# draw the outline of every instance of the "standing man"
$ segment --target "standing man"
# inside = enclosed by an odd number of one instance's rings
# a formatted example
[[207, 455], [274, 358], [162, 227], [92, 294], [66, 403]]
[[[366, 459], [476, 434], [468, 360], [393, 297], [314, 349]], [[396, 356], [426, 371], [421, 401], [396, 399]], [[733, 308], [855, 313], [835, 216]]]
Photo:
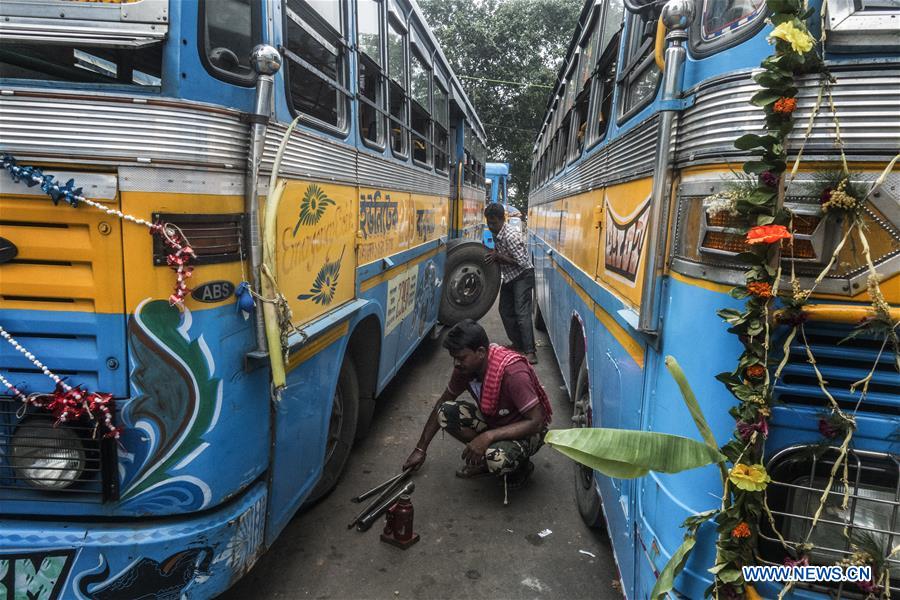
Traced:
[[495, 248], [486, 255], [485, 263], [497, 262], [500, 266], [502, 281], [499, 296], [499, 311], [504, 328], [514, 350], [524, 353], [530, 365], [539, 362], [536, 356], [532, 318], [532, 299], [534, 284], [534, 268], [527, 251], [523, 231], [509, 227], [506, 223], [504, 206], [497, 203], [491, 203], [486, 206], [484, 213], [488, 228], [494, 236]]
[[[514, 485], [523, 483], [534, 469], [530, 459], [540, 448], [550, 422], [552, 410], [549, 400], [534, 371], [522, 355], [496, 344], [490, 344], [485, 330], [471, 319], [465, 319], [449, 330], [443, 344], [453, 359], [454, 368], [448, 384], [429, 416], [416, 446], [403, 465], [403, 469], [417, 469], [425, 462], [427, 449], [438, 430], [442, 429], [466, 445], [461, 456], [466, 464], [456, 472], [457, 477], [470, 478], [485, 474], [503, 476], [506, 482]], [[459, 398], [467, 390], [471, 398]]]

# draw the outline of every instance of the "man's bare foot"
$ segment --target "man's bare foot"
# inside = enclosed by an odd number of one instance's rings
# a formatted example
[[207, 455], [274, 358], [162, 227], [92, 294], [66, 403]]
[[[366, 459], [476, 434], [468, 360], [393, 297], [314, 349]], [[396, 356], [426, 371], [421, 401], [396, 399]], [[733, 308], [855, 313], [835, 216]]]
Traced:
[[529, 363], [533, 365], [538, 363], [539, 362], [535, 352], [531, 351], [533, 352], [526, 353], [526, 357]]
[[482, 463], [477, 465], [465, 465], [457, 470], [455, 474], [457, 477], [467, 479], [486, 476], [490, 474], [486, 463]]

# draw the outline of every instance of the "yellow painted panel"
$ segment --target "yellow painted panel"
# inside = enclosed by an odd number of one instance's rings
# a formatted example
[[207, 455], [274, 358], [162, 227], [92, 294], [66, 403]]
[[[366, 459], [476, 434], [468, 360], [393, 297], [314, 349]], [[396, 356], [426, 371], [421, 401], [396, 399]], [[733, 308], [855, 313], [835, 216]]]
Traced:
[[359, 188], [358, 245], [357, 256], [358, 264], [363, 265], [407, 249], [415, 231], [415, 214], [409, 193], [369, 188]]
[[652, 179], [648, 178], [612, 186], [606, 189], [603, 213], [604, 220], [599, 262], [597, 276], [635, 309], [640, 305], [642, 286], [642, 279], [645, 263]]
[[[153, 238], [145, 227], [128, 223], [123, 229], [123, 243], [126, 277], [126, 305], [129, 312], [133, 312], [142, 301], [148, 298], [167, 299], [174, 289], [175, 277], [173, 270], [166, 266], [153, 264]], [[123, 212], [152, 221], [153, 212], [196, 214], [229, 214], [242, 213], [244, 209], [243, 197], [236, 195], [232, 196], [143, 192], [121, 192]], [[244, 277], [241, 262], [195, 266], [192, 276], [187, 282], [189, 288], [195, 288], [207, 282], [225, 280], [238, 284]], [[209, 304], [198, 302], [188, 295], [186, 306], [193, 310], [215, 307], [234, 302], [234, 297], [220, 304]]]
[[411, 220], [409, 230], [411, 246], [417, 245], [438, 239], [447, 235], [448, 229], [449, 207], [448, 199], [444, 197], [418, 194], [412, 194], [411, 199], [413, 210], [408, 214]]
[[359, 218], [356, 187], [299, 181], [288, 181], [278, 209], [276, 224], [276, 275], [280, 291], [287, 298], [295, 324], [306, 322], [353, 298], [355, 293], [356, 252], [355, 245]]
[[596, 269], [599, 252], [600, 227], [596, 226], [602, 223], [598, 218], [600, 214], [598, 209], [602, 209], [603, 195], [602, 189], [571, 197], [565, 200], [564, 211], [564, 232], [563, 255], [575, 264], [583, 271], [593, 277]]
[[[19, 250], [15, 261], [0, 268], [0, 308], [111, 313], [123, 313], [124, 300], [123, 257], [121, 245], [123, 226], [121, 221], [86, 205], [74, 208], [64, 204], [56, 206], [45, 196], [8, 195], [0, 198], [0, 236], [11, 240]], [[149, 238], [146, 228], [127, 223], [126, 229], [134, 229]], [[98, 200], [111, 207], [118, 207], [118, 199], [112, 200]]]

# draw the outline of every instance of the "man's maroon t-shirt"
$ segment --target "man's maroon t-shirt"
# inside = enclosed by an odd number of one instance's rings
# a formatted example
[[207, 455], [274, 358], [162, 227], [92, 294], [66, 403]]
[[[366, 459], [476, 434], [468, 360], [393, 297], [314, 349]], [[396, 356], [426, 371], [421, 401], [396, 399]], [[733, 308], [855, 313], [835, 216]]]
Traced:
[[[523, 414], [530, 410], [540, 402], [537, 392], [528, 373], [528, 365], [523, 361], [517, 361], [507, 367], [502, 375], [498, 406], [498, 412], [492, 416], [485, 415], [485, 419], [489, 427], [493, 429], [521, 420]], [[455, 398], [467, 389], [479, 406], [482, 386], [482, 382], [477, 379], [472, 379], [461, 371], [454, 369], [447, 389]]]

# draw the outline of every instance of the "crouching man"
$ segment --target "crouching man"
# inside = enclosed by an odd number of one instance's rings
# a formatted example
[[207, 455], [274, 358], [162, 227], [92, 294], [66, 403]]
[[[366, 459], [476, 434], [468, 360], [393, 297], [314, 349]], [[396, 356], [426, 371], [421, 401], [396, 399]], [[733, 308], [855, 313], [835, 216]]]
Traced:
[[[543, 444], [543, 439], [550, 422], [552, 410], [547, 396], [531, 366], [523, 355], [495, 344], [490, 344], [485, 330], [473, 320], [464, 320], [449, 330], [443, 343], [453, 360], [454, 368], [448, 385], [429, 416], [416, 446], [403, 465], [404, 469], [417, 469], [425, 462], [427, 449], [438, 430], [442, 429], [466, 445], [462, 457], [466, 464], [455, 473], [458, 477], [468, 478], [489, 474], [504, 476], [510, 485], [520, 485], [527, 479], [534, 467], [530, 460]], [[459, 398], [467, 390], [472, 398]]]

